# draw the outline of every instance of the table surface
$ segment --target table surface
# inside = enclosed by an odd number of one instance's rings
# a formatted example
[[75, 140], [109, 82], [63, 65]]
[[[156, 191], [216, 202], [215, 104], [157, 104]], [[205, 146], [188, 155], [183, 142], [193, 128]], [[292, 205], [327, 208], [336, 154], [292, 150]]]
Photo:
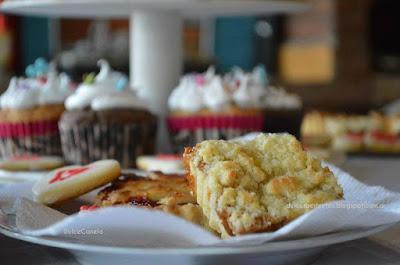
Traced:
[[[325, 250], [312, 265], [354, 265], [358, 264], [367, 265], [389, 265], [400, 264], [400, 224], [388, 230], [367, 239], [362, 239], [332, 246]], [[80, 265], [69, 252], [59, 249], [40, 246], [4, 237], [0, 234], [0, 260], [2, 265], [28, 264], [37, 265]], [[400, 158], [376, 158], [350, 157], [341, 167], [360, 180], [370, 185], [381, 185], [390, 190], [400, 192]]]

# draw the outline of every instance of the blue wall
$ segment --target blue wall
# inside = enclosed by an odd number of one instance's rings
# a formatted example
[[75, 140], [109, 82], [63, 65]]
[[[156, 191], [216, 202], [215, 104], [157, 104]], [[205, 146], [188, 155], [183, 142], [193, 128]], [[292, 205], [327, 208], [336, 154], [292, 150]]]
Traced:
[[48, 19], [44, 18], [32, 17], [23, 17], [20, 24], [21, 30], [20, 29], [21, 35], [21, 57], [22, 63], [20, 64], [24, 67], [33, 62], [36, 58], [41, 57], [48, 58], [49, 54], [49, 40]]
[[221, 71], [226, 71], [230, 70], [232, 66], [239, 66], [246, 70], [251, 70], [255, 63], [255, 48], [256, 36], [254, 32], [254, 26], [256, 22], [256, 17], [225, 17], [216, 19], [215, 42], [215, 54], [217, 69]]

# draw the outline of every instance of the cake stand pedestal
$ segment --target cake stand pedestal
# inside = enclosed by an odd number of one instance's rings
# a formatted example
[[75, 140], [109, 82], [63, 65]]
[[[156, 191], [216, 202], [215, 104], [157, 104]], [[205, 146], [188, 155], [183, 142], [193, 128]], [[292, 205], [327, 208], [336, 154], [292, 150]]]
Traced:
[[130, 60], [131, 64], [130, 69], [133, 87], [137, 89], [139, 95], [148, 101], [152, 110], [160, 115], [165, 115], [167, 108], [167, 99], [171, 90], [177, 83], [182, 71], [183, 58], [182, 57], [182, 39], [181, 35], [182, 29], [182, 18], [177, 12], [157, 11], [136, 11], [130, 16], [131, 24], [135, 27], [130, 27], [131, 45]]

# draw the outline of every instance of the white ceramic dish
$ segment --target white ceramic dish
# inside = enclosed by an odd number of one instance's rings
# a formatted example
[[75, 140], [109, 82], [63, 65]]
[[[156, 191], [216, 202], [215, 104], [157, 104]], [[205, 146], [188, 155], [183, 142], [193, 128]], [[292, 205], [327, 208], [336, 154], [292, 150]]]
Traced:
[[[16, 229], [15, 222], [15, 215], [0, 212], [0, 233], [13, 238], [37, 244], [65, 249], [71, 252], [82, 265], [90, 264], [103, 265], [116, 264], [120, 265], [131, 264], [149, 264], [153, 265], [162, 264], [180, 265], [203, 264], [227, 264], [231, 265], [244, 264], [250, 264], [254, 265], [263, 264], [274, 265], [297, 264], [295, 265], [308, 264], [315, 260], [319, 253], [327, 246], [369, 236], [385, 229], [392, 225], [385, 225], [372, 228], [338, 232], [314, 237], [302, 238], [296, 240], [272, 242], [261, 245], [240, 247], [207, 247], [185, 248], [142, 248], [98, 245], [87, 243], [83, 243], [77, 239], [57, 236], [58, 237], [39, 237], [29, 236], [21, 233]], [[124, 173], [134, 173], [137, 175], [145, 175], [145, 173], [137, 170], [124, 170]]]
[[390, 225], [381, 226], [370, 229], [364, 229], [334, 233], [310, 238], [286, 241], [273, 242], [257, 246], [235, 247], [208, 247], [186, 248], [139, 248], [107, 246], [84, 244], [75, 239], [59, 237], [36, 237], [24, 235], [14, 230], [8, 224], [10, 220], [6, 220], [6, 218], [0, 218], [0, 233], [13, 238], [37, 244], [53, 247], [65, 249], [71, 252], [81, 264], [92, 264], [101, 265], [116, 264], [120, 265], [131, 264], [171, 264], [175, 265], [192, 264], [228, 264], [232, 265], [241, 264], [250, 264], [254, 265], [263, 264], [275, 265], [294, 264], [299, 265], [309, 263], [316, 259], [317, 255], [326, 247], [333, 244], [340, 243], [369, 236], [388, 228]]

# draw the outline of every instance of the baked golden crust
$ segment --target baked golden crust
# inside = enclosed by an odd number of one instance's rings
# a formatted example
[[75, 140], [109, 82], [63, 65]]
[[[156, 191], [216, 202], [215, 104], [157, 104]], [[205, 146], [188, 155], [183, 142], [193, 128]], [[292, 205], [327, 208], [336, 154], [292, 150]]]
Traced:
[[0, 112], [0, 122], [8, 122], [12, 123], [25, 122], [32, 122], [52, 120], [56, 120], [60, 118], [65, 109], [63, 104], [50, 104], [52, 105], [47, 105], [24, 109], [2, 109]]
[[121, 178], [114, 182], [109, 186], [99, 192], [95, 203], [99, 206], [109, 206], [123, 204], [131, 204], [140, 205], [140, 201], [150, 206], [165, 205], [175, 205], [189, 203], [196, 203], [195, 199], [191, 194], [187, 181], [184, 177], [176, 175], [167, 175], [157, 172], [152, 175], [152, 178], [134, 177], [129, 177]]
[[176, 175], [166, 175], [159, 172], [153, 172], [149, 178], [137, 177], [133, 176], [120, 178], [109, 186], [99, 192], [96, 198], [95, 204], [99, 207], [105, 207], [117, 205], [131, 205], [161, 210], [178, 216], [197, 224], [206, 226], [207, 222], [200, 208], [195, 199], [192, 195], [186, 179], [182, 176]]
[[209, 226], [224, 237], [242, 234], [275, 230], [319, 204], [339, 199], [343, 196], [341, 187], [337, 184], [336, 179], [328, 168], [323, 168], [320, 162], [309, 155], [303, 150], [301, 145], [293, 136], [286, 134], [260, 134], [255, 140], [244, 143], [218, 140], [205, 141], [185, 150], [184, 159], [184, 164], [189, 173], [187, 177], [198, 202], [209, 222]]
[[325, 126], [325, 119], [326, 115], [327, 114], [316, 111], [313, 111], [309, 112], [304, 116], [303, 121], [301, 127], [301, 132], [303, 136], [315, 136], [326, 135], [327, 133]]

